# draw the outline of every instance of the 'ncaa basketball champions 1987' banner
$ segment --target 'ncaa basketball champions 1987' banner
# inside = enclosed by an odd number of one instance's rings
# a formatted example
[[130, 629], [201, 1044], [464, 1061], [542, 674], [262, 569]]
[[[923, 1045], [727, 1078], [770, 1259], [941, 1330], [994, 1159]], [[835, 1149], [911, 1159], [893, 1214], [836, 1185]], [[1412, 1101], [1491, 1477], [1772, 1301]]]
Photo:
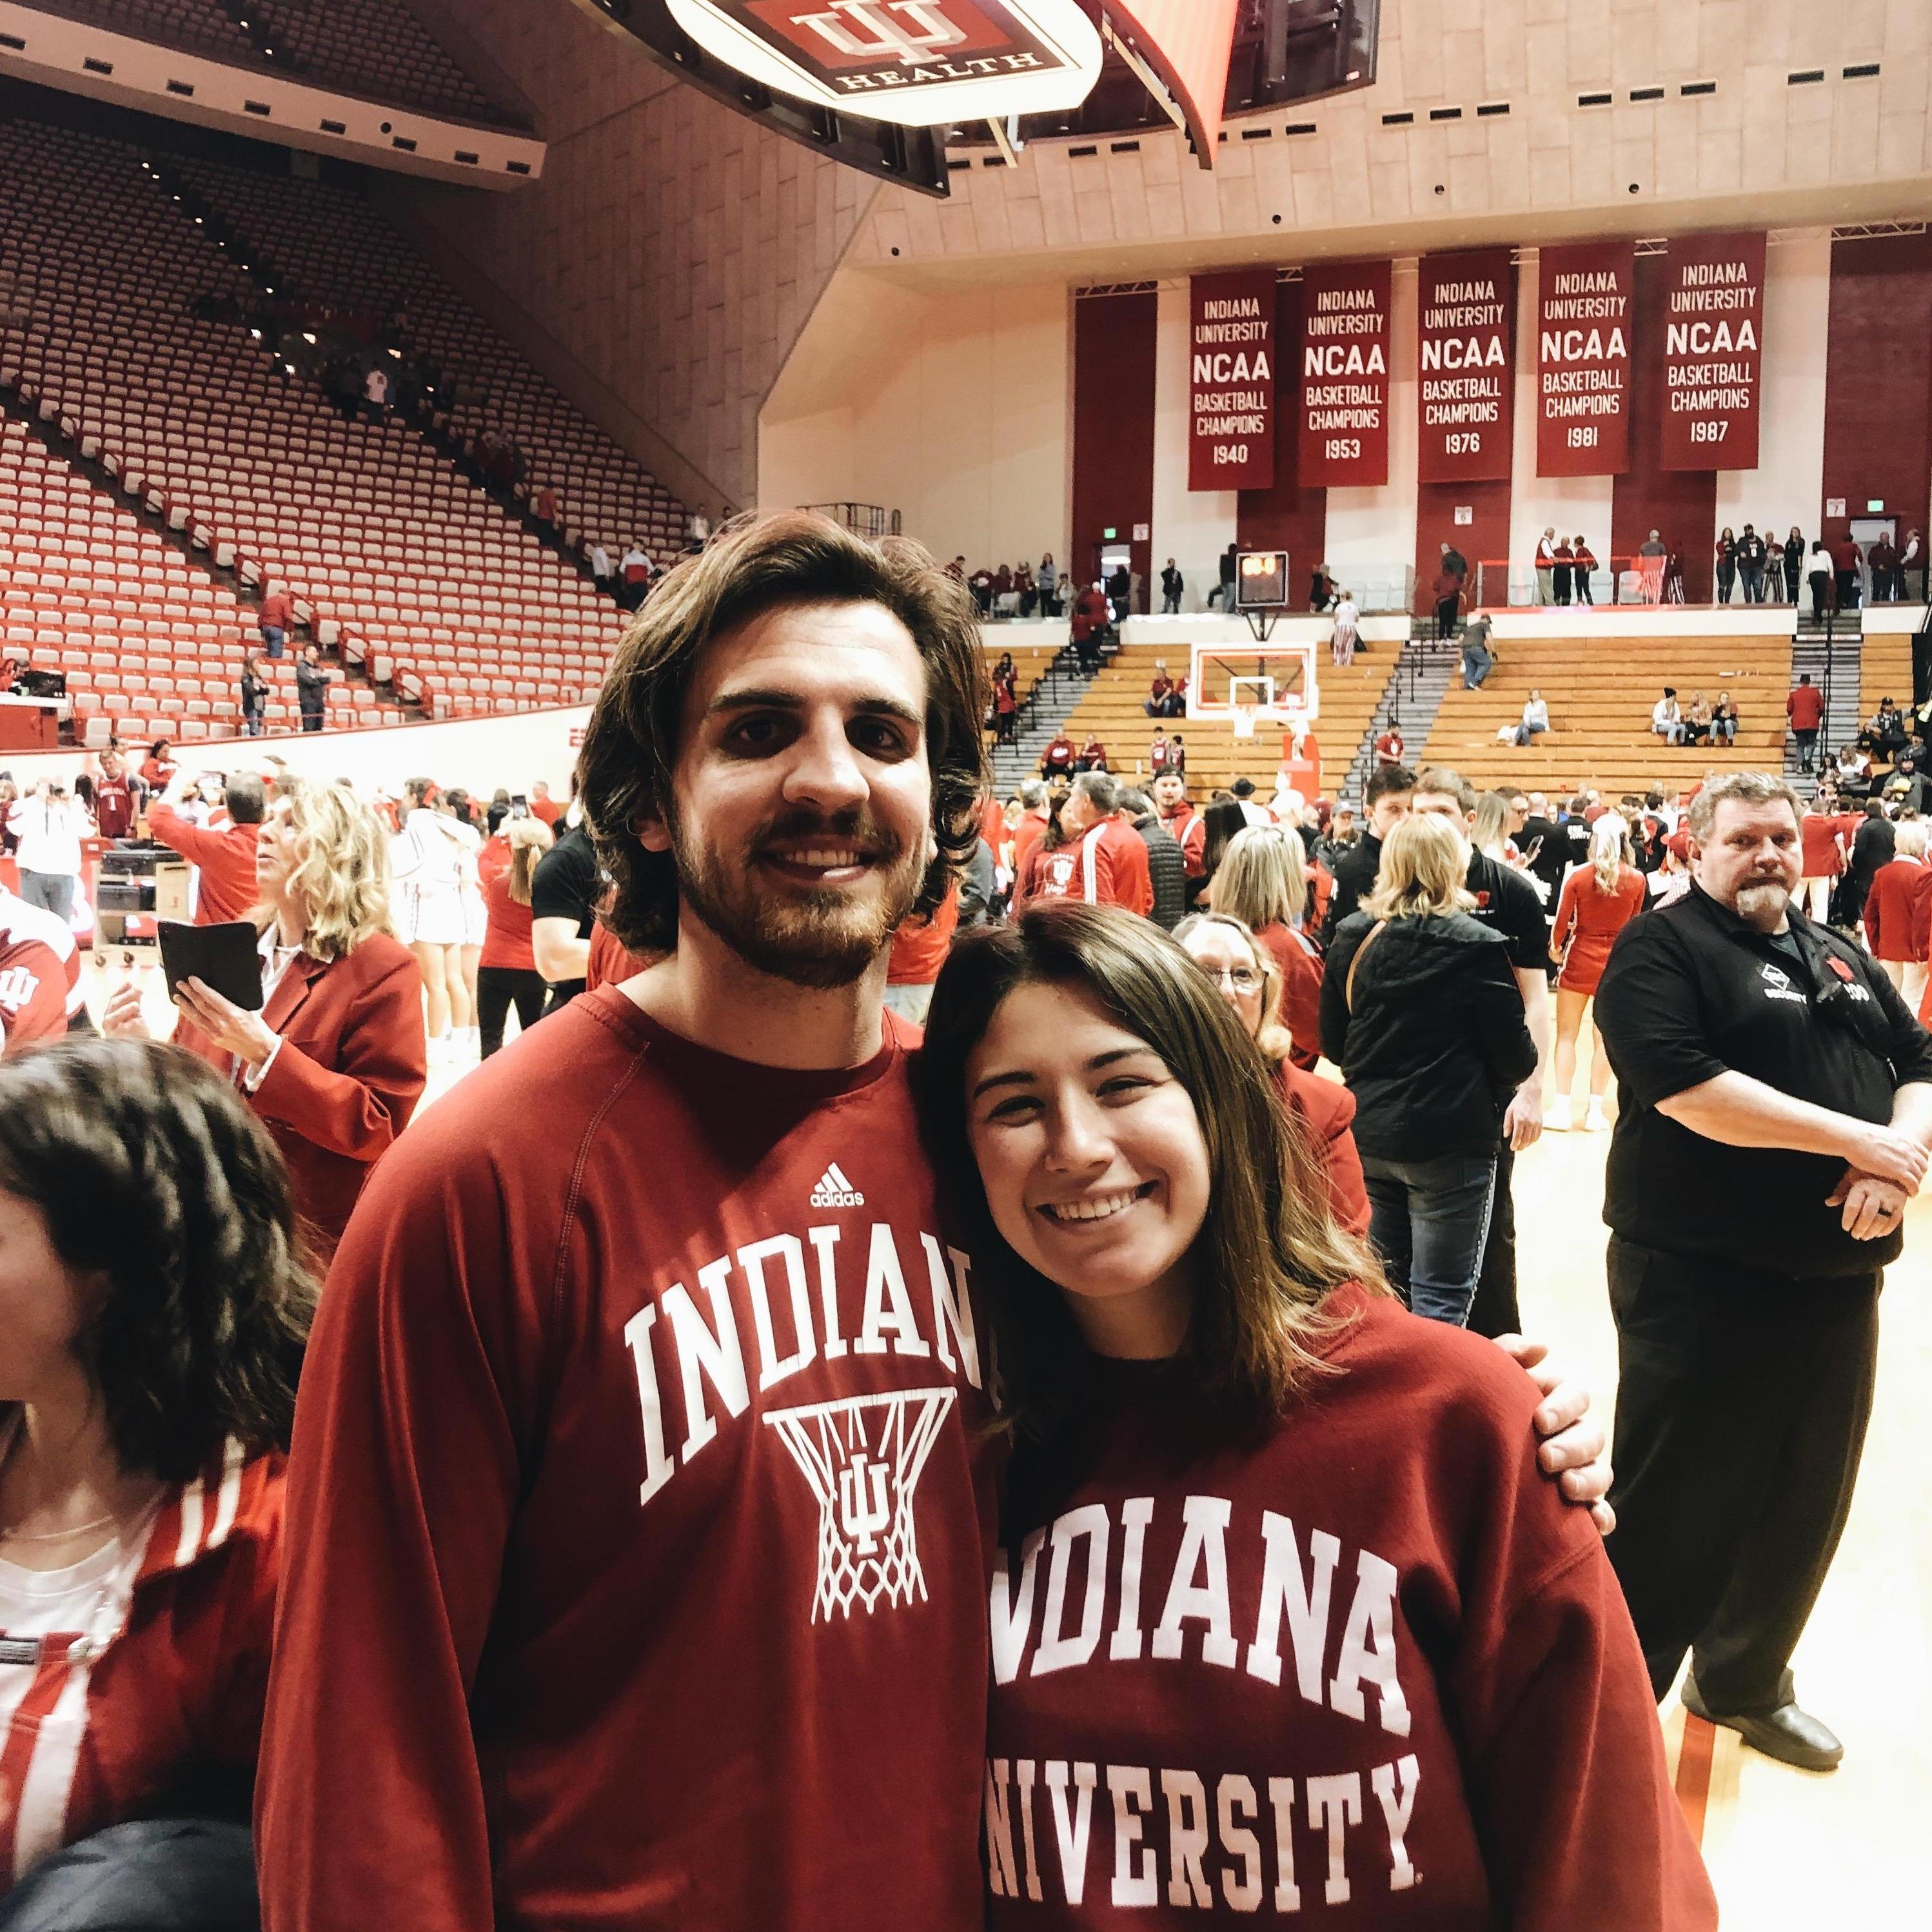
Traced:
[[1304, 271], [1304, 314], [1298, 389], [1298, 482], [1304, 487], [1380, 486], [1388, 481], [1391, 262], [1385, 260], [1366, 263], [1312, 265]]
[[1670, 244], [1665, 290], [1660, 461], [1664, 470], [1743, 470], [1757, 467], [1766, 237], [1761, 232], [1676, 238]]
[[1618, 473], [1628, 468], [1631, 385], [1630, 350], [1634, 266], [1634, 243], [1626, 241], [1544, 248], [1539, 267], [1537, 474], [1548, 477]]
[[1514, 284], [1508, 248], [1424, 256], [1418, 268], [1418, 343], [1419, 478], [1424, 484], [1508, 479], [1510, 476], [1514, 395]]
[[1189, 490], [1271, 489], [1275, 479], [1277, 345], [1275, 340], [1276, 302], [1275, 271], [1268, 268], [1193, 277], [1190, 284], [1190, 392]]

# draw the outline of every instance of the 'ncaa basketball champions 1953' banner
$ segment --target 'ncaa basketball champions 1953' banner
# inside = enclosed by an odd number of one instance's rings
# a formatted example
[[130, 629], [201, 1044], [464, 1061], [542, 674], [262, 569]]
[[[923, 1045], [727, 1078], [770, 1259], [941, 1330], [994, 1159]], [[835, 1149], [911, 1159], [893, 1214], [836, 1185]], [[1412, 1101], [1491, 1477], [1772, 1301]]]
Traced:
[[1419, 478], [1426, 484], [1507, 479], [1510, 477], [1514, 395], [1514, 288], [1509, 250], [1504, 248], [1423, 257], [1418, 269], [1418, 339]]
[[1272, 488], [1275, 478], [1276, 402], [1276, 277], [1273, 268], [1192, 277], [1190, 294], [1190, 393], [1189, 488], [1192, 491]]
[[1383, 485], [1388, 480], [1391, 262], [1385, 260], [1367, 263], [1312, 265], [1304, 270], [1304, 306], [1298, 392], [1298, 482], [1303, 487], [1365, 487]]
[[1544, 248], [1539, 267], [1537, 474], [1549, 477], [1618, 473], [1628, 467], [1630, 396], [1630, 348], [1634, 268], [1634, 244], [1626, 241]]
[[1757, 467], [1766, 237], [1761, 232], [1673, 238], [1669, 246], [1662, 350], [1660, 467], [1666, 470], [1744, 470]]

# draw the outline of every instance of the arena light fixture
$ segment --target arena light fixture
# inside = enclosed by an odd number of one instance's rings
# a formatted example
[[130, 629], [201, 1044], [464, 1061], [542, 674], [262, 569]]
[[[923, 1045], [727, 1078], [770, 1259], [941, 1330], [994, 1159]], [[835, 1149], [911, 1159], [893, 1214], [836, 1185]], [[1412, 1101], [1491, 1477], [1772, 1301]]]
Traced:
[[751, 79], [800, 100], [866, 118], [916, 128], [1070, 108], [1083, 102], [1100, 75], [1102, 43], [1094, 22], [1076, 0], [666, 0], [671, 20], [698, 44]]

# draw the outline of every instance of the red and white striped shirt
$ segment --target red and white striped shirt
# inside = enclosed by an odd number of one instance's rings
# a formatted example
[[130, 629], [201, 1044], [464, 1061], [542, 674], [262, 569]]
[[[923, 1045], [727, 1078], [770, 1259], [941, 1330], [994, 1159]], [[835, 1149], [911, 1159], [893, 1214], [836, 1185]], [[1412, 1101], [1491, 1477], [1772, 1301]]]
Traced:
[[279, 1562], [284, 1475], [278, 1454], [250, 1459], [232, 1438], [200, 1477], [166, 1491], [146, 1525], [128, 1536], [124, 1560], [106, 1575], [80, 1628], [15, 1635], [0, 1628], [0, 1893], [63, 1846], [119, 1822], [199, 1803], [210, 1782], [226, 1775], [245, 1789], [258, 1752]]

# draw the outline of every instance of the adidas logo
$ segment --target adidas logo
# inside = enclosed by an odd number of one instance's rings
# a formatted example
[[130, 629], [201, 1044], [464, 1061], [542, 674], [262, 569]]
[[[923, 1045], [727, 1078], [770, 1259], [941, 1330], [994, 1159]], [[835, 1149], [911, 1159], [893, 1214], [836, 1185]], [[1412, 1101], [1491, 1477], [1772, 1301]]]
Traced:
[[844, 1208], [863, 1206], [865, 1198], [853, 1185], [836, 1162], [830, 1165], [810, 1195], [810, 1204], [814, 1208]]

